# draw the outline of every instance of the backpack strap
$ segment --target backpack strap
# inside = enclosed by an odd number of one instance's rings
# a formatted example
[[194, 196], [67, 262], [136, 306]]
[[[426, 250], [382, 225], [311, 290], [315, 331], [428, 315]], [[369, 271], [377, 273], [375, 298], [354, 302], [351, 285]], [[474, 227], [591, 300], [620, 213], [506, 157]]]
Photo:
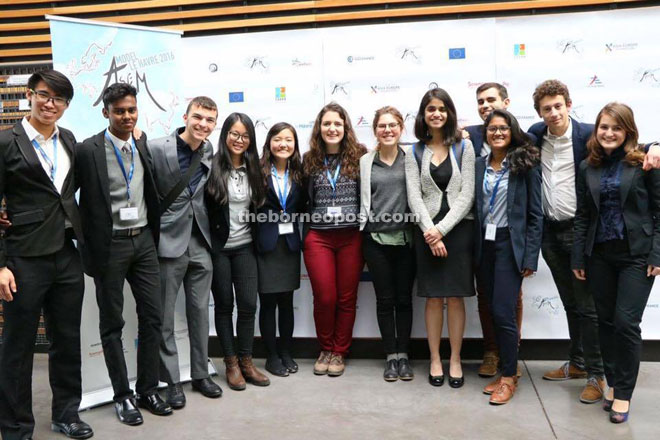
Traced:
[[414, 143], [412, 147], [413, 149], [413, 154], [418, 166], [420, 172], [421, 174], [421, 170], [423, 155], [423, 148], [420, 148], [420, 147], [419, 143]]
[[460, 149], [457, 148], [458, 143], [455, 143], [452, 147], [453, 152], [460, 171], [462, 166], [462, 157], [464, 149], [465, 142], [463, 138], [460, 145]]

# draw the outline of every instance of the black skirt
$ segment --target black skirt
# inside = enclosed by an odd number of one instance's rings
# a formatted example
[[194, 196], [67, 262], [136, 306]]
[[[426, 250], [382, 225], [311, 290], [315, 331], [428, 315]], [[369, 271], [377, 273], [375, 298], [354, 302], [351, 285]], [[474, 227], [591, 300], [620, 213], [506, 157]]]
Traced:
[[259, 293], [277, 293], [293, 291], [300, 287], [301, 262], [301, 255], [300, 251], [293, 252], [289, 249], [284, 236], [279, 236], [276, 247], [273, 251], [263, 254], [259, 253], [257, 257], [258, 267], [258, 289]]
[[473, 220], [464, 219], [455, 226], [443, 240], [448, 254], [446, 258], [433, 256], [429, 246], [425, 242], [422, 232], [419, 227], [415, 227], [414, 242], [417, 261], [417, 295], [423, 297], [465, 297], [474, 295], [473, 254]]

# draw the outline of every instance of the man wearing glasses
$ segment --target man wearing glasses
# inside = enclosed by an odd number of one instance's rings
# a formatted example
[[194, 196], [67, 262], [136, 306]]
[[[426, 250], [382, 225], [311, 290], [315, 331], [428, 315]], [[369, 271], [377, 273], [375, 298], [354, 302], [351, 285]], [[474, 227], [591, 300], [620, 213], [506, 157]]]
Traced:
[[5, 237], [0, 238], [0, 298], [3, 302], [4, 326], [0, 351], [0, 429], [4, 440], [32, 438], [35, 423], [32, 411], [31, 384], [34, 348], [40, 313], [43, 308], [49, 345], [49, 376], [52, 393], [52, 429], [74, 439], [85, 439], [94, 436], [91, 427], [80, 420], [78, 413], [81, 396], [81, 367], [80, 328], [84, 283], [80, 258], [72, 240], [83, 241], [82, 228], [74, 195], [75, 189], [73, 174], [75, 138], [71, 132], [56, 125], [74, 95], [73, 86], [63, 74], [53, 70], [34, 73], [29, 79], [27, 97], [31, 108], [30, 114], [12, 128], [0, 132], [0, 196], [6, 199], [9, 224]]

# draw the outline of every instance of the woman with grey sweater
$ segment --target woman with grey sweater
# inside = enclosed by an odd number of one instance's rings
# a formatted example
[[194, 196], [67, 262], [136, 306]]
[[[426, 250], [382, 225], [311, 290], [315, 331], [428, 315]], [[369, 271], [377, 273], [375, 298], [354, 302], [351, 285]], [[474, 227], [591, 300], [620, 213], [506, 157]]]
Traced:
[[431, 385], [440, 386], [445, 382], [439, 349], [443, 324], [443, 309], [446, 300], [449, 338], [451, 347], [451, 354], [449, 366], [449, 385], [454, 388], [460, 388], [464, 382], [460, 355], [465, 324], [464, 297], [474, 295], [472, 253], [473, 249], [472, 218], [471, 210], [474, 198], [475, 164], [474, 150], [468, 139], [462, 141], [458, 130], [455, 106], [447, 92], [439, 87], [426, 92], [421, 101], [415, 124], [415, 135], [419, 141], [406, 157], [405, 163], [408, 203], [412, 212], [417, 216], [419, 228], [415, 228], [414, 240], [417, 265], [418, 295], [426, 298], [425, 318], [428, 342], [431, 356], [429, 379]]

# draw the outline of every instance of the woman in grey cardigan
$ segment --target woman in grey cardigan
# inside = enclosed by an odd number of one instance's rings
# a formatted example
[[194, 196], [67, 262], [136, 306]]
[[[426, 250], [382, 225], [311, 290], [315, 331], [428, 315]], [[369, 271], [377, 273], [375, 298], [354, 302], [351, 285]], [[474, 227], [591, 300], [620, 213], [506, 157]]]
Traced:
[[415, 122], [415, 135], [420, 141], [413, 146], [412, 154], [407, 154], [405, 163], [408, 200], [411, 211], [417, 216], [419, 229], [415, 228], [414, 240], [417, 265], [418, 295], [427, 298], [425, 313], [427, 335], [431, 358], [429, 381], [433, 386], [440, 386], [445, 382], [439, 350], [443, 323], [443, 308], [446, 297], [448, 326], [451, 349], [449, 372], [449, 385], [456, 389], [464, 384], [460, 355], [465, 324], [464, 297], [474, 295], [472, 253], [473, 249], [472, 216], [470, 212], [474, 198], [475, 158], [474, 150], [469, 140], [462, 141], [458, 130], [455, 106], [445, 90], [437, 88], [430, 90], [423, 96]]

